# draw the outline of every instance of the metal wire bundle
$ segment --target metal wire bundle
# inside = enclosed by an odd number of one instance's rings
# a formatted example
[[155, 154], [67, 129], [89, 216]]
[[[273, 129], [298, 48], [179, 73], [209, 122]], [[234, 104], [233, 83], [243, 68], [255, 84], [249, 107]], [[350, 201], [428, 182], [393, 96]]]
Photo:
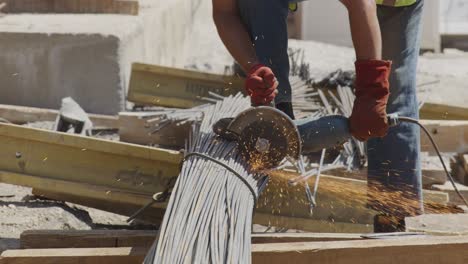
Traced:
[[142, 118], [146, 119], [146, 124], [148, 127], [152, 127], [150, 134], [155, 134], [163, 128], [173, 125], [179, 126], [188, 123], [198, 122], [202, 120], [203, 116], [203, 110], [211, 105], [206, 104], [198, 106], [188, 109], [170, 108], [160, 107], [151, 109], [153, 110]]
[[188, 143], [186, 157], [180, 174], [173, 190], [158, 237], [146, 257], [144, 263], [251, 263], [251, 236], [252, 216], [258, 194], [266, 183], [266, 177], [250, 173], [248, 166], [242, 159], [237, 150], [236, 143], [225, 141], [217, 137], [212, 131], [212, 124], [221, 118], [234, 116], [250, 106], [250, 100], [240, 95], [236, 95], [224, 99], [205, 109], [202, 124], [195, 124], [193, 132]]

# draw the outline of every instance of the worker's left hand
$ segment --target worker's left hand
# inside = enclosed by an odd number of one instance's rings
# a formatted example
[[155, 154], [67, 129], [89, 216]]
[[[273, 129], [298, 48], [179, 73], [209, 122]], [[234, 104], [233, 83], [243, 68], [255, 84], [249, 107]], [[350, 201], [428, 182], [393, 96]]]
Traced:
[[277, 90], [278, 83], [274, 74], [272, 70], [268, 67], [262, 64], [255, 64], [249, 71], [245, 83], [245, 87], [246, 91], [251, 98], [253, 104], [257, 106], [262, 105], [267, 105], [271, 103], [274, 99], [278, 92]]
[[365, 60], [356, 62], [356, 97], [352, 113], [350, 117], [350, 126], [351, 134], [357, 139], [361, 141], [366, 141], [372, 137], [384, 137], [387, 133], [389, 125], [388, 125], [386, 108], [389, 95], [389, 77], [391, 66], [391, 62], [378, 60]]

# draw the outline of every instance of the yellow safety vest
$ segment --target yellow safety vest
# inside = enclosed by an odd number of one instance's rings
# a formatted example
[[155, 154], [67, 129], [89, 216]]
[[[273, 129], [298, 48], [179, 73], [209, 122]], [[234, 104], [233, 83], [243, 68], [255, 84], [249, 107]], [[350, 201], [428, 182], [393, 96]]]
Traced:
[[[376, 3], [380, 5], [393, 6], [397, 7], [408, 6], [413, 4], [417, 2], [417, 0], [376, 0]], [[289, 10], [293, 12], [297, 10], [298, 6], [298, 3], [296, 2], [293, 2], [289, 3]]]
[[417, 0], [376, 0], [376, 3], [382, 5], [393, 6], [397, 7], [408, 6], [413, 4], [417, 2]]

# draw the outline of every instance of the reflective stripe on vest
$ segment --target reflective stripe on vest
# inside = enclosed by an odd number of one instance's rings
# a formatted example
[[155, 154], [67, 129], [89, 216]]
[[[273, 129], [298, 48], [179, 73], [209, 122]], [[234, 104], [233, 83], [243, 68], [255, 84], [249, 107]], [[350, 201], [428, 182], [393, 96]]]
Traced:
[[376, 0], [376, 3], [381, 5], [392, 6], [399, 7], [404, 6], [408, 6], [413, 4], [417, 2], [417, 0]]

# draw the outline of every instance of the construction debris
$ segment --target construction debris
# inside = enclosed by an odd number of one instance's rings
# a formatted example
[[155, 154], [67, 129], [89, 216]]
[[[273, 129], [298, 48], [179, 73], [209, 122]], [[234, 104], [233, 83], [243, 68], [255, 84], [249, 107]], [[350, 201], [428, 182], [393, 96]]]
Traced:
[[203, 110], [207, 105], [200, 106], [188, 109], [166, 108], [161, 107], [157, 108], [151, 108], [151, 111], [137, 112], [123, 112], [119, 113], [119, 119], [120, 125], [119, 132], [120, 140], [126, 142], [159, 147], [163, 147], [175, 149], [183, 149], [190, 132], [192, 125], [197, 122], [200, 122], [203, 116]]
[[[8, 105], [4, 105], [0, 104], [0, 117], [4, 118], [10, 122], [15, 124], [22, 125], [34, 122], [55, 121], [59, 115], [59, 111], [51, 109], [45, 109], [41, 108], [20, 106]], [[117, 128], [119, 127], [118, 123], [118, 119], [116, 116], [104, 115], [92, 114], [88, 114], [90, 120], [96, 127]]]
[[79, 134], [84, 135], [88, 134], [92, 128], [93, 124], [86, 113], [71, 97], [67, 97], [62, 99], [62, 104], [55, 125], [54, 130], [62, 132]]

